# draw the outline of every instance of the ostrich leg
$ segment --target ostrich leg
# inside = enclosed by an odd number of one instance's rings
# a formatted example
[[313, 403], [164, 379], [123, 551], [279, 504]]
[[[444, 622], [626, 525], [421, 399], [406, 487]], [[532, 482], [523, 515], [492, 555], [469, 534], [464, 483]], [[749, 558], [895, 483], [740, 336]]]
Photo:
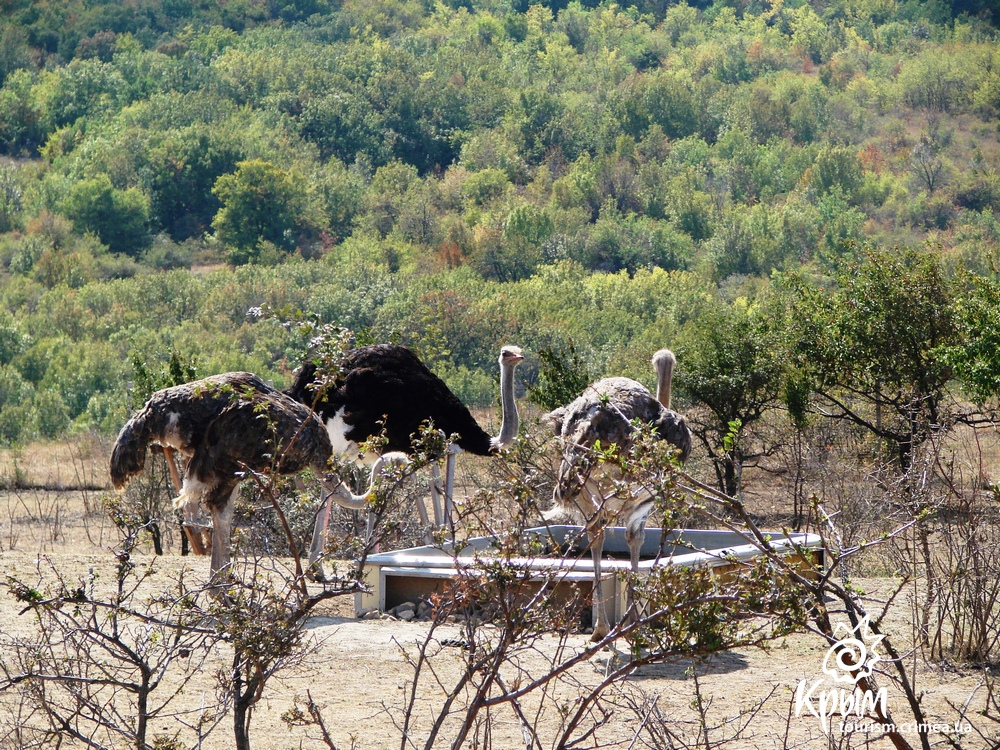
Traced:
[[438, 463], [434, 462], [431, 466], [431, 478], [430, 489], [435, 528], [440, 528], [443, 524], [444, 513], [441, 495], [442, 494], [440, 468]]
[[[182, 529], [187, 537], [193, 553], [197, 556], [203, 556], [208, 554], [202, 528], [203, 524], [199, 524], [199, 508], [191, 503], [184, 505], [183, 514]], [[183, 485], [174, 458], [176, 451], [167, 445], [162, 447], [163, 452], [172, 481], [176, 491], [180, 494]]]
[[646, 522], [653, 508], [655, 499], [652, 493], [643, 488], [638, 490], [636, 495], [631, 498], [631, 510], [627, 512], [625, 523], [626, 530], [625, 534], [627, 543], [629, 547], [632, 576], [628, 583], [626, 604], [629, 621], [638, 615], [635, 604], [635, 582], [639, 568], [640, 553], [646, 537], [645, 528]]
[[174, 460], [175, 450], [168, 446], [163, 446], [162, 449], [172, 481], [176, 491], [180, 492], [182, 488], [182, 481], [180, 477]]
[[637, 519], [632, 518], [626, 527], [626, 539], [629, 547], [632, 576], [628, 582], [627, 593], [626, 612], [630, 622], [638, 614], [635, 610], [635, 593], [634, 586], [635, 578], [638, 572], [641, 547], [645, 540], [645, 530], [646, 514]]
[[332, 493], [326, 493], [321, 500], [321, 506], [316, 518], [312, 535], [308, 560], [308, 569], [310, 577], [316, 581], [322, 582], [324, 577], [319, 560], [325, 547], [332, 504]]
[[[421, 526], [425, 529], [429, 528], [430, 522], [424, 498], [418, 495], [416, 498], [416, 503], [418, 514], [420, 518]], [[417, 489], [416, 475], [414, 475], [414, 488]]]
[[588, 528], [595, 578], [592, 607], [593, 631], [590, 641], [598, 641], [604, 638], [609, 632], [609, 626], [602, 594], [602, 586], [601, 563], [603, 554], [604, 538], [604, 526], [595, 524], [592, 528]]
[[211, 580], [214, 587], [221, 585], [221, 576], [229, 566], [231, 561], [231, 528], [234, 506], [238, 492], [238, 486], [233, 488], [228, 497], [220, 507], [218, 503], [211, 503], [210, 508], [213, 526], [212, 545], [210, 567]]
[[453, 526], [453, 505], [455, 473], [455, 456], [461, 450], [458, 446], [449, 443], [446, 454], [445, 463], [446, 471], [443, 525], [446, 525], [450, 530]]
[[441, 478], [439, 465], [436, 461], [431, 468], [432, 473], [431, 494], [434, 512], [434, 521], [437, 528], [447, 527], [451, 529], [452, 525], [455, 467], [455, 455], [462, 450], [456, 445], [449, 442], [445, 452], [445, 479], [442, 498]]
[[[424, 531], [423, 536], [425, 544], [432, 545], [434, 541], [433, 532], [430, 526], [430, 521], [424, 499], [418, 492], [415, 498], [415, 502], [420, 520], [421, 526]], [[435, 486], [432, 479], [431, 487], [432, 497], [435, 490]], [[414, 475], [414, 485], [416, 488], [416, 475]], [[437, 504], [434, 500], [435, 510]]]

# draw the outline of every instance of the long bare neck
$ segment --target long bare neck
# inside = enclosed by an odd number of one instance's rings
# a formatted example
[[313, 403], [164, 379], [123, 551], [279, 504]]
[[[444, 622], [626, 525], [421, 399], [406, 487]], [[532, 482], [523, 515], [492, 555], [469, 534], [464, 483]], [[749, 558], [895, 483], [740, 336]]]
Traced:
[[501, 378], [500, 382], [501, 394], [502, 423], [499, 435], [493, 442], [497, 447], [504, 448], [511, 444], [517, 436], [519, 429], [519, 416], [516, 405], [514, 390], [514, 373], [515, 365], [511, 363], [501, 363]]
[[664, 349], [657, 352], [653, 358], [653, 363], [658, 377], [656, 399], [664, 408], [671, 409], [671, 401], [672, 375], [676, 362], [676, 357], [668, 350]]
[[378, 457], [373, 463], [369, 478], [368, 486], [364, 493], [359, 495], [353, 493], [347, 485], [342, 482], [334, 489], [332, 493], [335, 502], [342, 507], [353, 510], [364, 509], [375, 488], [375, 482], [385, 465], [397, 466], [407, 466], [410, 462], [409, 456], [401, 452], [388, 452]]

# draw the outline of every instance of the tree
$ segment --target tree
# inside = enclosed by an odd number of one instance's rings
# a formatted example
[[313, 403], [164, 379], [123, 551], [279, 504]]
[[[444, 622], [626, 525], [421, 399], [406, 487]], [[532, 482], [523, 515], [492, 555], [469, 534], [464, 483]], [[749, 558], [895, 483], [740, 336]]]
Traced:
[[960, 332], [960, 341], [943, 349], [943, 360], [954, 369], [954, 374], [977, 401], [984, 402], [1000, 393], [1000, 283], [970, 274], [963, 274], [958, 280], [960, 285], [956, 295], [956, 322]]
[[825, 404], [824, 415], [854, 423], [891, 446], [899, 469], [904, 473], [910, 468], [915, 449], [949, 421], [943, 409], [953, 369], [943, 352], [960, 344], [954, 293], [938, 258], [930, 252], [870, 247], [837, 278], [833, 290], [821, 289], [793, 279], [791, 306], [796, 336], [795, 350], [800, 366], [812, 376], [813, 388]]
[[860, 187], [862, 177], [861, 166], [856, 153], [850, 148], [835, 146], [823, 148], [818, 154], [814, 163], [808, 172], [810, 184], [818, 193], [823, 194], [839, 188], [843, 195], [849, 199], [853, 199], [855, 191]]
[[0, 171], [0, 232], [8, 232], [12, 230], [22, 209], [23, 190], [18, 177], [17, 170], [9, 166], [1, 166]]
[[138, 257], [151, 241], [148, 230], [150, 205], [148, 197], [137, 188], [119, 190], [113, 187], [110, 178], [104, 173], [95, 177], [83, 180], [73, 185], [63, 205], [63, 211], [79, 230], [93, 232], [113, 252]]
[[213, 188], [219, 177], [234, 170], [242, 155], [240, 144], [226, 136], [223, 131], [199, 123], [180, 130], [158, 134], [146, 154], [148, 161], [148, 188], [153, 197], [153, 205], [157, 223], [177, 241], [202, 234], [221, 206], [218, 195], [213, 193]]
[[0, 151], [6, 154], [15, 155], [22, 153], [32, 153], [44, 142], [46, 134], [40, 109], [32, 97], [32, 89], [36, 77], [28, 71], [22, 69], [11, 72], [0, 89]]
[[779, 399], [784, 379], [787, 350], [783, 332], [783, 316], [769, 299], [763, 298], [756, 301], [741, 298], [729, 306], [718, 303], [704, 309], [683, 332], [678, 341], [678, 370], [674, 380], [679, 392], [708, 407], [709, 415], [706, 419], [689, 413], [695, 434], [701, 440], [713, 462], [720, 487], [727, 495], [736, 496], [740, 489], [740, 475], [745, 464], [763, 455], [764, 450], [751, 445], [752, 428]]
[[921, 183], [925, 186], [929, 193], [933, 193], [941, 184], [944, 174], [944, 164], [930, 140], [922, 139], [911, 152], [910, 161], [913, 172]]
[[404, 199], [408, 189], [418, 178], [416, 168], [399, 161], [394, 161], [377, 169], [365, 197], [365, 203], [370, 224], [382, 237], [391, 232], [401, 212]]
[[218, 238], [235, 249], [231, 256], [233, 263], [240, 264], [257, 260], [261, 243], [270, 243], [286, 251], [294, 249], [297, 243], [311, 238], [317, 228], [309, 215], [308, 194], [303, 180], [297, 175], [261, 159], [238, 162], [235, 173], [223, 175], [216, 181], [213, 192], [223, 204], [212, 222]]

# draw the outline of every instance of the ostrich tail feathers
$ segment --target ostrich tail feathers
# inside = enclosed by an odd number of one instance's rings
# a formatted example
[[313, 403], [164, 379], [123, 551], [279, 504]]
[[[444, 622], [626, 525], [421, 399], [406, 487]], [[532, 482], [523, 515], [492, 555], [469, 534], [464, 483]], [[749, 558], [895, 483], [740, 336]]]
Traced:
[[679, 453], [678, 458], [682, 464], [686, 462], [692, 452], [693, 438], [692, 433], [684, 417], [670, 410], [664, 409], [655, 424], [655, 428], [660, 437], [676, 447]]
[[294, 382], [283, 392], [295, 400], [312, 407], [316, 399], [317, 394], [311, 388], [317, 372], [317, 366], [311, 362], [306, 362], [296, 371]]

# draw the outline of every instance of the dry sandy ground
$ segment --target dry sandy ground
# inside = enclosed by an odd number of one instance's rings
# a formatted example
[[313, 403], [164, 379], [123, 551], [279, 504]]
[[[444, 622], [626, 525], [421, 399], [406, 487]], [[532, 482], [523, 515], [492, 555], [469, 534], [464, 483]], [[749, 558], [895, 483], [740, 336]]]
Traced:
[[[405, 689], [413, 674], [403, 650], [414, 652], [427, 635], [428, 624], [355, 619], [352, 600], [346, 596], [320, 608], [307, 627], [316, 651], [301, 665], [279, 674], [268, 686], [251, 728], [256, 748], [324, 747], [303, 728], [289, 729], [279, 718], [308, 690], [322, 709], [331, 735], [338, 747], [379, 748], [399, 746], [399, 733], [392, 719], [401, 716]], [[686, 661], [642, 668], [625, 686], [658, 698], [658, 708], [674, 722], [673, 731], [693, 737], [695, 716], [690, 704], [695, 695], [691, 669], [697, 669], [703, 694], [711, 700], [710, 717], [717, 724], [773, 694], [742, 739], [729, 747], [782, 747], [794, 689], [801, 679], [818, 680], [827, 647], [816, 637], [802, 633], [785, 639], [768, 652], [756, 649], [726, 652], [703, 666]], [[940, 721], [954, 721], [955, 713], [945, 701], [964, 703], [981, 683], [978, 674], [936, 670], [921, 664], [918, 683], [928, 715]], [[72, 582], [93, 572], [108, 582], [114, 577], [114, 558], [106, 552], [72, 552], [47, 550], [42, 574], [51, 581], [50, 564]], [[181, 703], [191, 707], [212, 704], [215, 688], [214, 671], [228, 666], [227, 654], [219, 648], [203, 671], [187, 689]], [[619, 747], [647, 747], [650, 740], [639, 731], [640, 741], [631, 746], [641, 722], [635, 713], [620, 709], [602, 734], [604, 741], [621, 740]], [[30, 637], [35, 624], [29, 614], [18, 615], [19, 606], [7, 596], [0, 600], [0, 631], [6, 644], [12, 636]], [[194, 576], [207, 575], [205, 560], [167, 556], [140, 560], [155, 563], [160, 572], [150, 583], [167, 588], [179, 568], [190, 567]], [[7, 573], [32, 583], [38, 579], [38, 553], [26, 550], [5, 551], [0, 558]], [[788, 725], [790, 744], [819, 748], [828, 746], [814, 716], [793, 717]], [[523, 747], [514, 716], [505, 714], [494, 729], [493, 747]], [[582, 684], [595, 683], [602, 675], [612, 654], [608, 651], [573, 671]], [[443, 650], [437, 662], [444, 681], [455, 678], [461, 653], [453, 648]], [[201, 747], [223, 749], [233, 746], [228, 720], [210, 734]], [[429, 715], [441, 706], [441, 696], [430, 691], [424, 695], [420, 725], [426, 730]], [[906, 713], [901, 696], [892, 692], [888, 705], [898, 718]], [[153, 731], [172, 735], [179, 726], [166, 720]], [[586, 636], [570, 636], [570, 651], [586, 647]], [[543, 640], [542, 653], [554, 655], [557, 638]], [[457, 627], [438, 633], [438, 638], [461, 637]], [[872, 590], [886, 589], [886, 581], [864, 581]], [[538, 655], [528, 667], [542, 671], [544, 660]], [[731, 727], [714, 733], [718, 739], [731, 735]], [[982, 747], [981, 740], [968, 739], [965, 747]]]
[[[400, 747], [399, 719], [413, 671], [406, 658], [427, 637], [428, 624], [355, 619], [352, 598], [344, 597], [322, 606], [308, 624], [308, 636], [316, 648], [302, 664], [280, 673], [268, 684], [252, 722], [251, 737], [255, 748], [323, 748], [314, 728], [289, 728], [280, 718], [308, 690], [320, 707], [336, 747], [370, 749]], [[707, 707], [709, 723], [718, 726], [771, 695], [739, 740], [712, 748], [864, 747], [864, 736], [827, 738], [815, 716], [794, 716], [794, 691], [800, 680], [818, 680], [827, 646], [814, 635], [800, 634], [784, 639], [768, 651], [752, 649], [723, 653], [706, 664], [682, 662], [644, 667], [623, 686], [628, 694], [655, 697], [660, 716], [695, 745], [697, 715], [692, 706], [696, 673]], [[71, 582], [94, 571], [102, 581], [111, 582], [116, 561], [110, 552], [117, 535], [104, 516], [96, 494], [28, 490], [0, 494], [0, 561], [6, 574], [33, 583], [39, 578], [39, 559], [43, 558], [42, 577], [51, 581], [50, 565]], [[916, 660], [915, 685], [930, 720], [953, 723], [958, 717], [952, 704], [980, 707], [984, 696], [979, 673], [939, 669]], [[639, 713], [618, 707], [598, 735], [579, 746], [657, 747]], [[216, 672], [228, 668], [227, 655], [220, 646], [188, 687], [180, 700], [190, 709], [213, 703]], [[157, 559], [146, 552], [138, 562], [155, 564], [158, 573], [149, 581], [150, 591], [167, 587], [183, 567], [194, 576], [207, 576], [207, 559], [166, 555]], [[32, 638], [33, 621], [5, 591], [0, 596], [0, 632], [6, 656], [14, 638]], [[525, 747], [516, 718], [507, 711], [497, 716], [489, 735], [479, 737], [479, 747], [510, 748]], [[443, 701], [441, 691], [424, 687], [417, 713], [417, 745]], [[581, 687], [599, 682], [613, 654], [607, 651], [571, 671]], [[904, 595], [888, 620], [889, 631], [905, 646], [912, 629]], [[557, 640], [553, 635], [535, 652], [524, 656], [520, 665], [529, 672], [538, 672], [556, 654]], [[446, 646], [434, 662], [444, 685], [455, 679], [462, 652]], [[227, 718], [199, 745], [206, 750], [227, 750], [233, 746], [231, 718]], [[888, 578], [862, 581], [874, 602], [893, 588]], [[900, 722], [909, 718], [902, 695], [889, 689], [889, 708]], [[556, 716], [550, 711], [541, 720], [544, 747], [549, 748]], [[980, 748], [991, 744], [974, 732], [959, 738], [961, 748]], [[971, 712], [976, 728], [994, 738], [1000, 737], [992, 722]], [[153, 727], [153, 733], [173, 735], [181, 725], [166, 718]], [[567, 653], [586, 647], [586, 635], [570, 636]], [[710, 738], [716, 743], [733, 734], [735, 724], [715, 730]], [[0, 713], [10, 710], [10, 694], [0, 694]], [[435, 747], [450, 747], [452, 738], [447, 730]], [[439, 633], [439, 638], [460, 637], [458, 629]], [[182, 733], [186, 748], [194, 745], [193, 735]], [[920, 747], [916, 733], [905, 734], [914, 747]], [[560, 697], [569, 704], [574, 697], [567, 688]], [[880, 739], [873, 746], [888, 747], [888, 740]], [[92, 472], [100, 476], [99, 457]], [[0, 715], [0, 726], [11, 717]]]

